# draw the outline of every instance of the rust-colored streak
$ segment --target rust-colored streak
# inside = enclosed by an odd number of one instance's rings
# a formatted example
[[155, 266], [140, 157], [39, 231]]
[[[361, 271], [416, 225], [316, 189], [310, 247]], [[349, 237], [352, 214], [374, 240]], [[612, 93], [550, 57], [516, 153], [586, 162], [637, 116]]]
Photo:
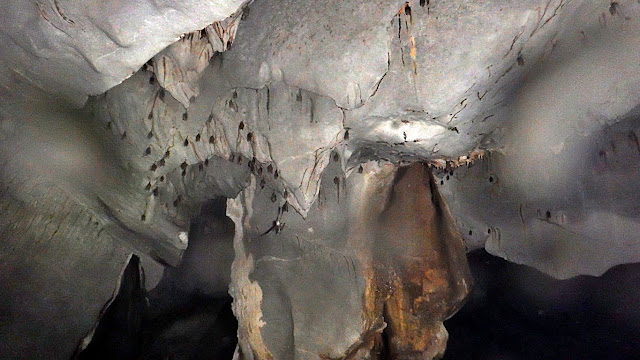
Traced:
[[[346, 236], [346, 245], [359, 265], [352, 270], [364, 282], [360, 336], [353, 339], [353, 343], [338, 355], [318, 352], [320, 359], [432, 359], [444, 353], [448, 336], [442, 322], [458, 310], [468, 293], [472, 282], [461, 237], [458, 233], [448, 207], [438, 192], [428, 164], [415, 164], [399, 168], [393, 165], [367, 166], [359, 175], [362, 181], [351, 187], [348, 178], [342, 178], [340, 185], [345, 186], [340, 206], [348, 208], [348, 232]], [[269, 359], [272, 353], [262, 342], [260, 324], [262, 320], [260, 308], [252, 308], [262, 300], [258, 285], [255, 295], [244, 290], [233, 296], [243, 300], [237, 302], [235, 309], [245, 320], [239, 333], [249, 342], [255, 359]], [[239, 289], [256, 285], [243, 276]], [[246, 324], [253, 324], [250, 329]]]
[[462, 239], [455, 228], [449, 210], [434, 185], [434, 180], [426, 165], [418, 164], [398, 169], [386, 208], [381, 212], [373, 259], [378, 270], [376, 282], [386, 291], [386, 297], [384, 318], [388, 325], [390, 355], [396, 359], [419, 357], [432, 358], [445, 350], [447, 335], [441, 322], [457, 311], [468, 292], [472, 281], [466, 260]]

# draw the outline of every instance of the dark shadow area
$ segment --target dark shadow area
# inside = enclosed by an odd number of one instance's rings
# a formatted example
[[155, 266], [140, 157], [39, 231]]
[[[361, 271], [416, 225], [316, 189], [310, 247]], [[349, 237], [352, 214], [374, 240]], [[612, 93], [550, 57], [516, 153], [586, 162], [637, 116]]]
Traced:
[[206, 359], [210, 360], [231, 359], [237, 342], [237, 322], [231, 310], [232, 298], [227, 294], [230, 281], [231, 264], [234, 256], [233, 249], [234, 224], [226, 215], [226, 198], [216, 198], [202, 204], [199, 215], [192, 220], [189, 233], [189, 245], [183, 256], [181, 264], [174, 268], [166, 268], [162, 280], [148, 295], [150, 306], [144, 331], [145, 344], [140, 359]]
[[144, 330], [145, 345], [138, 359], [163, 359], [216, 360], [231, 359], [237, 343], [237, 322], [231, 310], [231, 298], [214, 298], [193, 294], [183, 294], [185, 300], [166, 309], [161, 313], [154, 314], [149, 318]]
[[601, 277], [581, 276], [566, 280], [557, 280], [529, 267], [511, 263], [480, 250], [468, 254], [469, 263], [476, 283], [467, 303], [456, 315], [445, 323], [450, 335], [445, 360], [475, 359], [508, 360], [524, 359], [640, 359], [640, 264], [627, 264], [612, 268]]
[[90, 343], [85, 349], [78, 354], [77, 359], [85, 360], [98, 359], [135, 359], [141, 351], [142, 341], [141, 333], [147, 308], [146, 292], [144, 288], [144, 280], [141, 275], [139, 258], [133, 255], [123, 273], [118, 293], [101, 318]]
[[172, 295], [182, 295], [181, 300], [161, 309], [146, 305], [147, 300], [138, 303], [139, 298], [128, 297], [126, 293], [120, 292], [101, 320], [89, 347], [79, 354], [78, 359], [165, 359], [214, 360], [231, 359], [237, 342], [236, 334], [238, 325], [231, 309], [231, 297], [217, 298], [196, 294], [176, 293]]
[[143, 359], [150, 360], [159, 359], [220, 360], [232, 358], [237, 342], [237, 323], [231, 308], [232, 298], [227, 294], [230, 277], [230, 268], [233, 257], [233, 222], [225, 216], [226, 199], [215, 199], [203, 205], [200, 214], [191, 222], [189, 236], [190, 242], [180, 265], [175, 268], [167, 268], [160, 283], [150, 292], [145, 291], [143, 271], [138, 257], [133, 256], [123, 275], [119, 291], [116, 297], [106, 310], [88, 347], [78, 355], [77, 359]]

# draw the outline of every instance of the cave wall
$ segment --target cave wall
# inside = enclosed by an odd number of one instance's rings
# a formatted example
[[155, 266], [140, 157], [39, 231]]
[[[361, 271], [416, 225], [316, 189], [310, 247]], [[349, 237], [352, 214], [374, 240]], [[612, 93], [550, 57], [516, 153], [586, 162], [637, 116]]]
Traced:
[[[357, 335], [383, 331], [374, 320], [368, 327], [355, 320], [366, 284], [361, 261], [352, 266], [353, 278], [322, 256], [311, 261], [318, 269], [292, 267], [284, 272], [275, 260], [290, 251], [314, 254], [314, 247], [301, 251], [291, 237], [281, 250], [267, 240], [290, 231], [308, 235], [308, 225], [320, 218], [349, 231], [366, 225], [346, 222], [346, 200], [362, 191], [357, 177], [375, 167], [395, 169], [419, 162], [431, 166], [437, 186], [468, 249], [482, 247], [513, 262], [530, 265], [559, 278], [602, 273], [615, 264], [638, 261], [636, 173], [638, 104], [640, 99], [637, 60], [640, 5], [635, 1], [355, 1], [256, 1], [240, 9], [241, 2], [141, 2], [125, 6], [117, 2], [91, 2], [81, 6], [63, 0], [37, 3], [10, 1], [0, 5], [4, 25], [0, 30], [0, 186], [3, 284], [8, 284], [0, 341], [12, 357], [32, 358], [26, 344], [36, 340], [55, 357], [67, 356], [92, 329], [102, 308], [112, 296], [125, 262], [135, 252], [157, 280], [163, 266], [178, 266], [189, 243], [189, 223], [206, 201], [221, 196], [229, 198], [236, 225], [234, 287], [237, 298], [242, 288], [262, 294], [267, 329], [276, 333], [265, 338], [247, 331], [246, 345], [263, 342], [267, 351], [292, 357], [296, 350], [277, 347], [273, 336], [298, 341], [301, 349], [311, 348], [306, 333], [288, 333], [294, 324], [308, 324], [292, 310], [303, 300], [289, 288], [320, 278], [321, 291], [347, 297], [354, 307], [337, 309], [354, 335], [328, 350], [316, 344], [311, 353], [347, 354]], [[327, 232], [328, 251], [351, 252], [345, 261], [366, 251]], [[345, 202], [317, 210], [333, 189]], [[242, 326], [256, 326], [263, 321], [237, 309]], [[31, 334], [33, 324], [51, 324], [42, 337]], [[267, 249], [253, 248], [255, 236], [263, 240]], [[276, 316], [282, 309], [289, 310], [291, 320]], [[281, 224], [262, 237], [256, 227], [266, 233], [276, 220]], [[331, 308], [334, 304], [322, 302], [315, 306]]]

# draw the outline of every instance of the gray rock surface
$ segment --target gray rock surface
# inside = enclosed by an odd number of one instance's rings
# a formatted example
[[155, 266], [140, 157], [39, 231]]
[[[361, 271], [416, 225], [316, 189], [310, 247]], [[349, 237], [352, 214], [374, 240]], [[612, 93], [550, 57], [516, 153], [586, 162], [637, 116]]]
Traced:
[[231, 294], [234, 298], [233, 308], [239, 322], [239, 342], [243, 359], [268, 359], [377, 358], [384, 350], [394, 358], [432, 358], [444, 350], [448, 335], [441, 322], [455, 312], [468, 292], [472, 281], [464, 254], [464, 247], [451, 218], [424, 166], [419, 164], [399, 170], [390, 164], [380, 166], [371, 162], [346, 177], [337, 161], [332, 161], [323, 174], [319, 197], [306, 220], [287, 203], [291, 195], [276, 196], [272, 187], [259, 185], [259, 176], [252, 177], [252, 183], [237, 198], [228, 202], [227, 212], [237, 225], [234, 243], [236, 258], [232, 266]]
[[[358, 174], [361, 164], [372, 162], [394, 167], [418, 161], [432, 164], [442, 193], [468, 248], [482, 247], [513, 262], [530, 265], [561, 279], [580, 274], [600, 274], [615, 264], [640, 261], [637, 174], [640, 81], [637, 57], [640, 47], [640, 4], [636, 1], [529, 0], [525, 1], [293, 1], [257, 0], [239, 13], [240, 1], [135, 2], [95, 1], [83, 4], [54, 0], [42, 2], [9, 1], [0, 4], [0, 204], [0, 257], [7, 300], [2, 317], [3, 354], [20, 358], [27, 341], [64, 343], [51, 358], [69, 354], [95, 323], [99, 310], [109, 299], [124, 263], [133, 252], [158, 274], [158, 264], [177, 265], [189, 241], [189, 223], [208, 199], [255, 192], [253, 200], [233, 200], [228, 214], [236, 221], [235, 259], [232, 294], [253, 298], [235, 314], [251, 326], [270, 330], [264, 338], [248, 327], [244, 346], [257, 344], [287, 358], [311, 348], [312, 326], [331, 327], [321, 317], [307, 318], [312, 308], [334, 309], [344, 321], [342, 333], [324, 337], [329, 345], [315, 344], [312, 353], [340, 357], [369, 329], [379, 333], [376, 322], [365, 328], [355, 320], [365, 277], [349, 275], [332, 265], [334, 250], [356, 256], [359, 250], [343, 243], [317, 245], [328, 253], [300, 245], [293, 235], [279, 249], [272, 225], [285, 201], [291, 207], [285, 218], [288, 232], [308, 235], [309, 224], [320, 221], [327, 232], [317, 241], [331, 242], [345, 215], [342, 202], [331, 211], [318, 211], [330, 188], [346, 199], [361, 186], [344, 184]], [[346, 299], [351, 306], [335, 309], [329, 298], [308, 300], [295, 286]], [[60, 323], [41, 336], [28, 332], [43, 321]], [[297, 304], [309, 302], [310, 306], [299, 314]], [[290, 260], [311, 256], [302, 266]], [[295, 350], [284, 346], [294, 340]]]
[[0, 3], [3, 24], [0, 29], [1, 59], [2, 64], [47, 91], [53, 92], [81, 106], [89, 95], [97, 95], [120, 83], [138, 70], [145, 62], [186, 33], [201, 29], [214, 22], [225, 19], [239, 8], [243, 2], [239, 0], [224, 1], [196, 0], [174, 2], [170, 1], [139, 1], [125, 4], [121, 2], [96, 0], [79, 3], [64, 0], [30, 1], [12, 1]]

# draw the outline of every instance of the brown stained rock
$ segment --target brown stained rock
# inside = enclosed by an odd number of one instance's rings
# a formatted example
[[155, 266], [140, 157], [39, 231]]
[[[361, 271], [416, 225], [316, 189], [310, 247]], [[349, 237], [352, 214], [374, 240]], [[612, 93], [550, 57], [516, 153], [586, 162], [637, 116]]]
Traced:
[[465, 255], [465, 250], [461, 237], [455, 228], [449, 210], [437, 190], [434, 179], [425, 165], [415, 164], [398, 170], [384, 210], [379, 216], [378, 231], [379, 237], [375, 239], [373, 259], [376, 272], [376, 282], [381, 289], [375, 294], [384, 294], [384, 317], [387, 327], [390, 356], [395, 359], [432, 358], [444, 352], [448, 335], [441, 323], [459, 309], [469, 291], [472, 280]]
[[[237, 219], [236, 224], [244, 229], [237, 245], [244, 255], [252, 257], [254, 266], [245, 273], [237, 266], [232, 276], [234, 298], [244, 305], [251, 303], [254, 311], [250, 313], [237, 306], [234, 310], [242, 329], [254, 329], [252, 338], [243, 332], [245, 356], [251, 353], [255, 359], [281, 358], [360, 359], [433, 359], [444, 352], [448, 335], [442, 322], [460, 308], [472, 282], [461, 238], [454, 226], [449, 210], [434, 186], [435, 182], [426, 164], [415, 164], [403, 167], [366, 163], [361, 174], [354, 172], [341, 183], [341, 200], [337, 200], [337, 190], [331, 180], [342, 170], [333, 162], [323, 176], [323, 202], [314, 206], [305, 220], [295, 212], [282, 213], [269, 198], [272, 193], [261, 189], [255, 184], [242, 193], [249, 199], [240, 205], [246, 215]], [[272, 224], [255, 217], [259, 213], [275, 214], [286, 225], [280, 233], [266, 231]], [[261, 298], [242, 296], [247, 286], [253, 289], [261, 289]]]
[[[369, 202], [378, 203], [377, 207], [367, 206], [367, 210], [358, 216], [361, 223], [357, 228], [370, 226], [374, 229], [366, 232], [370, 238], [357, 241], [369, 248], [357, 250], [363, 269], [362, 275], [367, 283], [364, 294], [363, 315], [366, 323], [374, 324], [375, 319], [383, 319], [386, 324], [385, 336], [379, 336], [373, 350], [366, 355], [379, 359], [382, 352], [394, 359], [431, 359], [444, 353], [448, 335], [442, 323], [459, 309], [470, 290], [472, 280], [465, 255], [465, 249], [460, 235], [455, 228], [448, 208], [437, 190], [434, 179], [426, 165], [414, 164], [391, 171], [387, 168], [372, 177], [377, 185], [363, 191], [370, 196]], [[369, 347], [369, 343], [363, 342], [359, 348]]]

